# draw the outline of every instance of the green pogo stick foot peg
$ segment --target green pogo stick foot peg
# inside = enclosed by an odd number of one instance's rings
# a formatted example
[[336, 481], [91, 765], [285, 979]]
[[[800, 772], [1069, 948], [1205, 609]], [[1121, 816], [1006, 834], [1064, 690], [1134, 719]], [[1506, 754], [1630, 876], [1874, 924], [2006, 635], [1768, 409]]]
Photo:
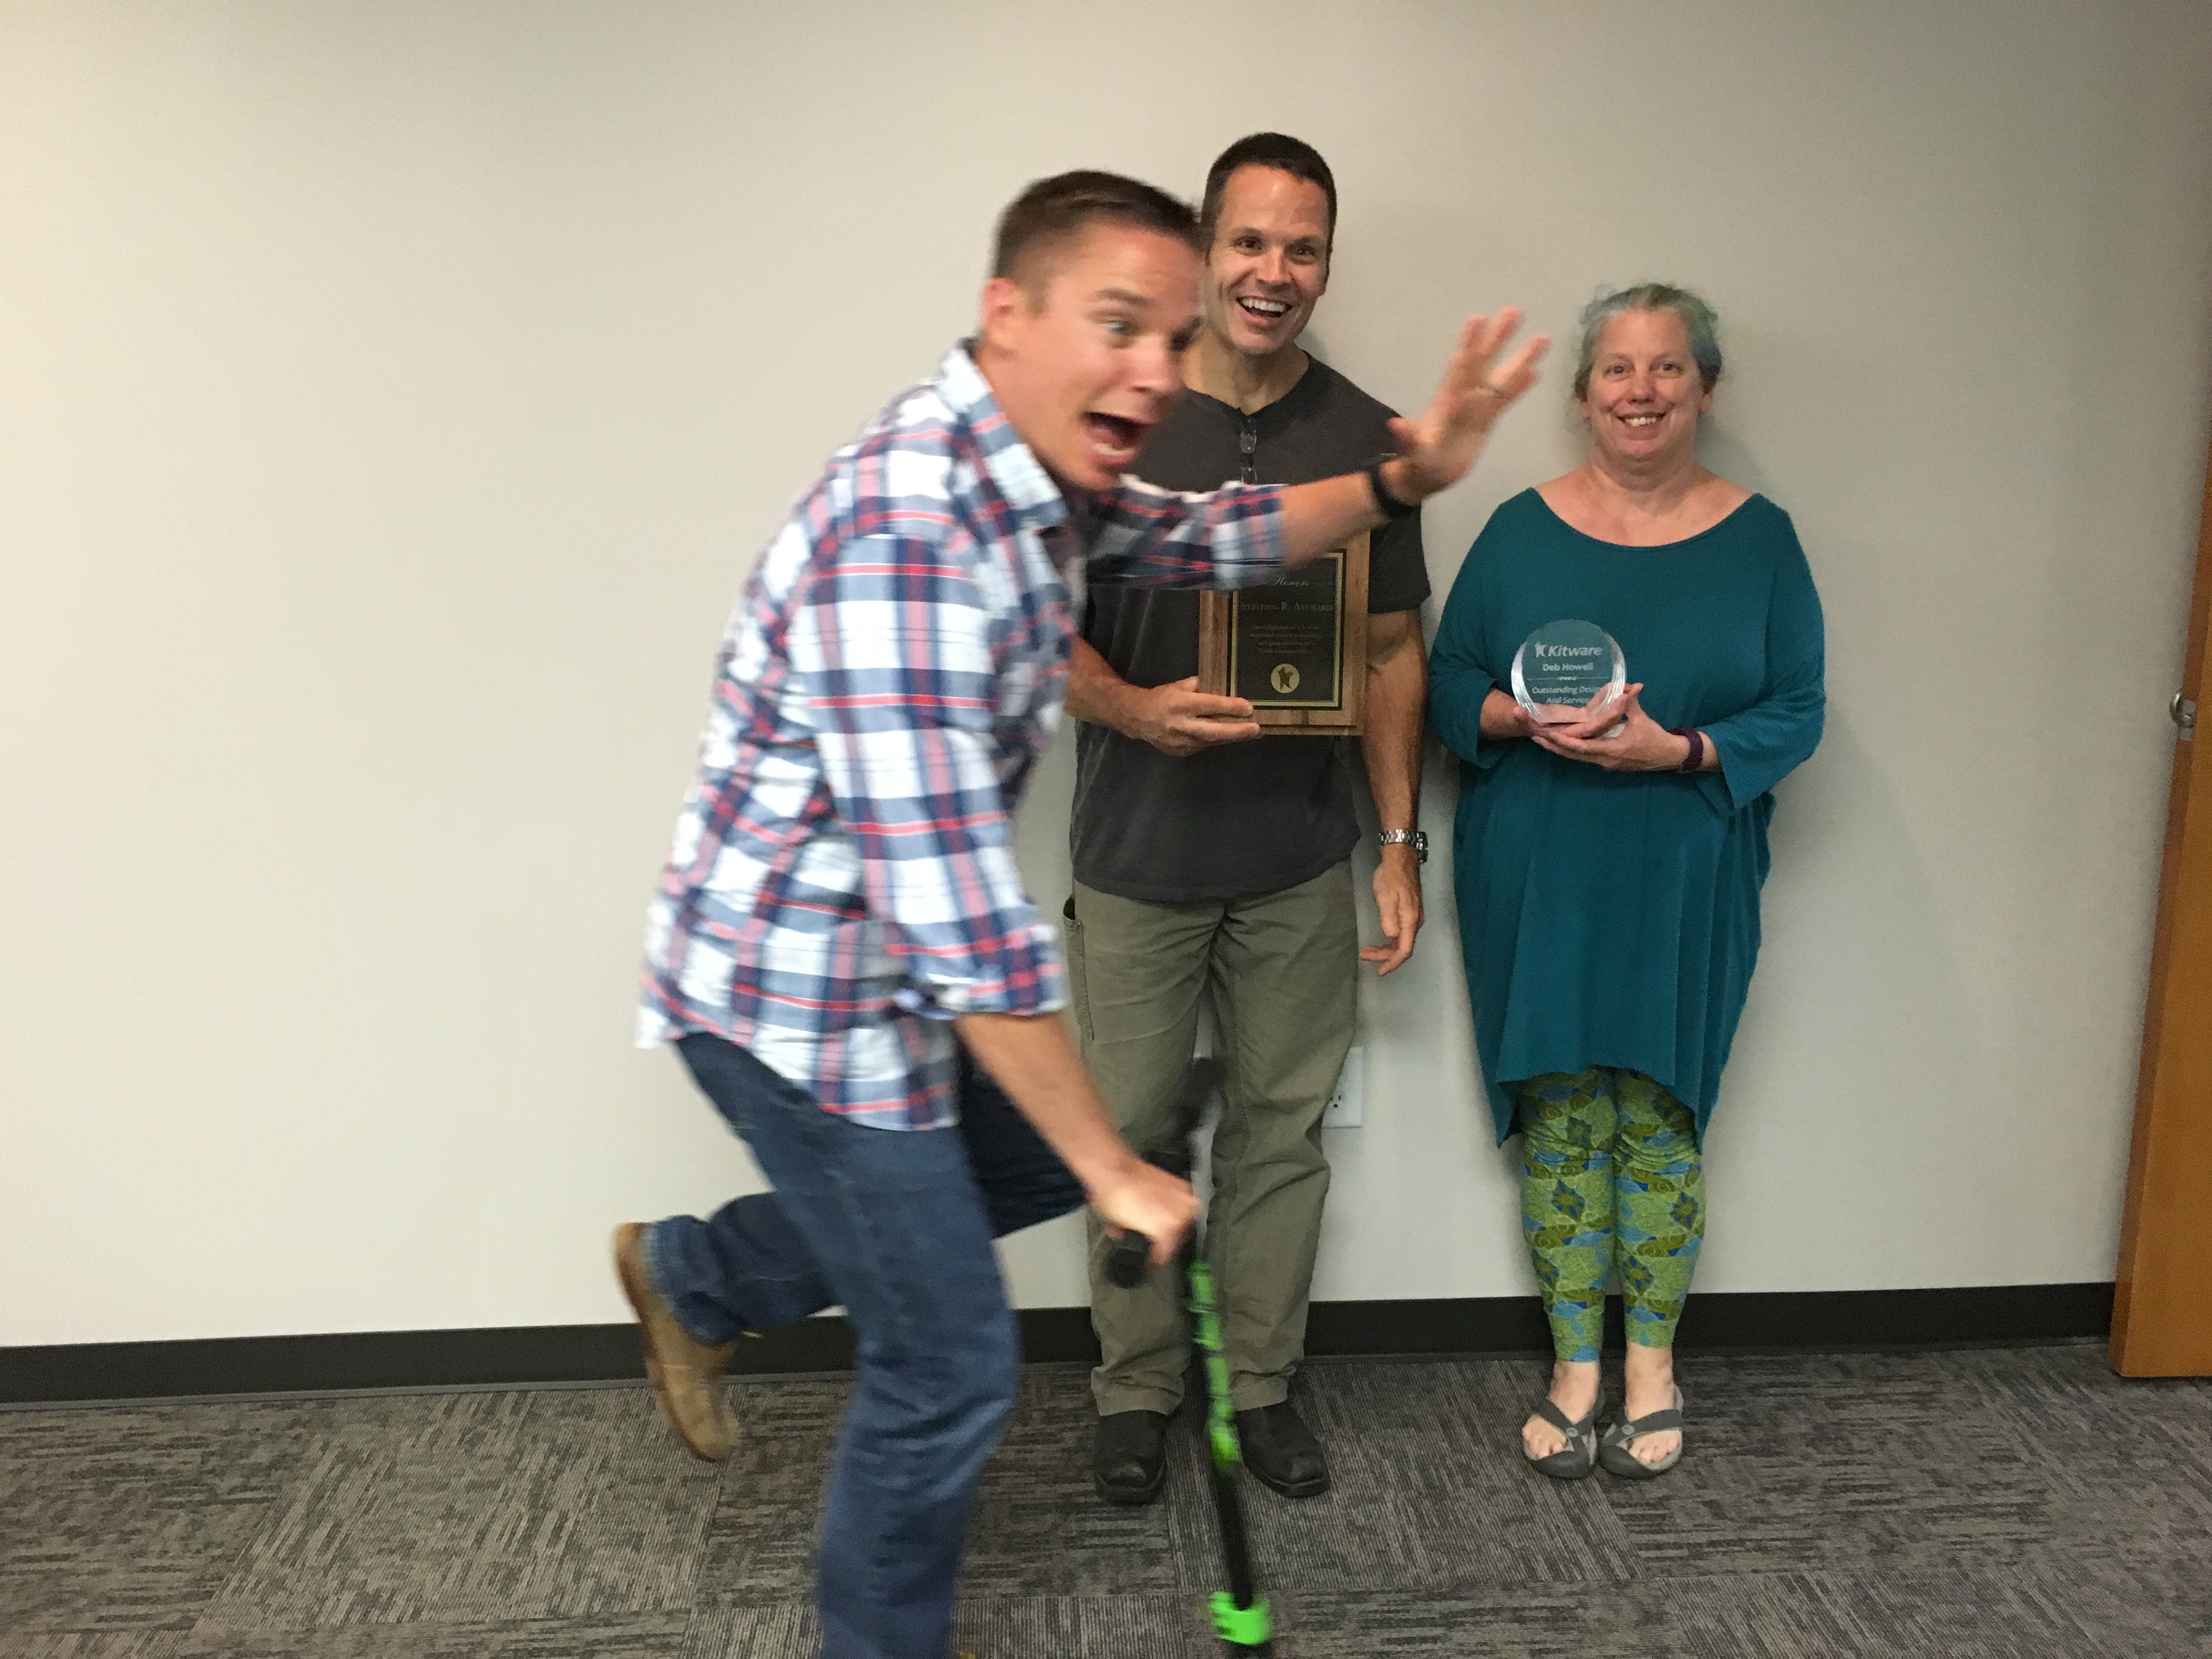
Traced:
[[1240, 1608], [1229, 1591], [1218, 1591], [1212, 1594], [1210, 1605], [1212, 1618], [1217, 1634], [1225, 1642], [1242, 1646], [1256, 1647], [1267, 1643], [1271, 1638], [1271, 1620], [1267, 1601], [1263, 1598], [1257, 1599], [1249, 1607]]

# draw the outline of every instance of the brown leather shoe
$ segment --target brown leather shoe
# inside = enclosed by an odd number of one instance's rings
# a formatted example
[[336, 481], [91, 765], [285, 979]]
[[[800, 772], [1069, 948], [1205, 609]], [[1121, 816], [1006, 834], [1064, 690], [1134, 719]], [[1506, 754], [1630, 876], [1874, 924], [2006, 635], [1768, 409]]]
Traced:
[[714, 1346], [701, 1344], [689, 1334], [651, 1284], [642, 1256], [642, 1225], [625, 1223], [615, 1230], [611, 1245], [619, 1282], [641, 1325], [647, 1368], [661, 1413], [687, 1448], [698, 1459], [717, 1462], [728, 1457], [736, 1437], [736, 1425], [720, 1378], [736, 1345], [735, 1340]]

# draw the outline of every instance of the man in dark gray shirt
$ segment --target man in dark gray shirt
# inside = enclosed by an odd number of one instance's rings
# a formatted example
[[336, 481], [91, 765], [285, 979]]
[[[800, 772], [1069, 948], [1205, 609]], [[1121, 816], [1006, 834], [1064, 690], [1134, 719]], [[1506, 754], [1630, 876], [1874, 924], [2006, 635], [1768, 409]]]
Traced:
[[[1327, 1461], [1287, 1397], [1301, 1353], [1328, 1173], [1319, 1122], [1353, 1036], [1358, 959], [1387, 974], [1408, 958], [1422, 917], [1418, 802], [1425, 666], [1418, 608], [1429, 593], [1418, 513], [1406, 513], [1372, 534], [1364, 731], [1360, 739], [1261, 735], [1248, 702], [1197, 690], [1199, 599], [1195, 592], [1093, 586], [1066, 706], [1083, 724], [1072, 833], [1075, 889], [1066, 913], [1074, 1007], [1085, 1058], [1125, 1135], [1140, 1149], [1170, 1137], [1205, 997], [1211, 996], [1225, 1103], [1214, 1138], [1207, 1249], [1219, 1280], [1226, 1358], [1247, 1466], [1279, 1492], [1304, 1498], [1328, 1489]], [[1211, 246], [1200, 292], [1206, 326], [1183, 357], [1187, 391], [1146, 443], [1134, 470], [1146, 481], [1182, 490], [1211, 490], [1231, 480], [1294, 483], [1357, 469], [1393, 449], [1390, 411], [1296, 343], [1327, 283], [1337, 205], [1330, 170], [1311, 147], [1280, 134], [1255, 134], [1230, 147], [1211, 168], [1200, 216]], [[1100, 1495], [1116, 1502], [1148, 1502], [1161, 1488], [1165, 1424], [1181, 1398], [1189, 1344], [1185, 1317], [1167, 1275], [1126, 1291], [1107, 1282], [1094, 1223], [1093, 1318], [1104, 1357], [1093, 1379], [1101, 1418], [1092, 1468]], [[1358, 837], [1352, 768], [1363, 760], [1384, 841], [1373, 888], [1386, 945], [1359, 949], [1350, 856]]]

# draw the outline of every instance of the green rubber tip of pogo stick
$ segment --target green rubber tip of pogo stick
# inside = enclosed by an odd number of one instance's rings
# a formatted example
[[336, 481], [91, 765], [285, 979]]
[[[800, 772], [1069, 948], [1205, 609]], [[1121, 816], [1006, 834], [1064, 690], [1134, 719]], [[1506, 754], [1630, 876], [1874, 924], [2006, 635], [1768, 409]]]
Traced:
[[1234, 1426], [1214, 1424], [1209, 1427], [1210, 1450], [1214, 1462], [1222, 1468], [1234, 1468], [1241, 1460], [1241, 1448]]
[[1256, 1598], [1249, 1607], [1239, 1607], [1229, 1591], [1217, 1591], [1212, 1595], [1210, 1606], [1214, 1627], [1221, 1640], [1240, 1646], [1256, 1647], [1267, 1643], [1271, 1638], [1271, 1621], [1268, 1606], [1264, 1598]]

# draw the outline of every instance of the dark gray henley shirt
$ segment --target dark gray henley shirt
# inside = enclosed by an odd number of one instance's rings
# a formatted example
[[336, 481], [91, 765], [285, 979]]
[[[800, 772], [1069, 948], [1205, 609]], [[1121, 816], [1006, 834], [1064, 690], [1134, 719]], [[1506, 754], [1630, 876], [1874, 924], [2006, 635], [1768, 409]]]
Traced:
[[[1087, 887], [1152, 903], [1206, 901], [1281, 890], [1315, 878], [1349, 854], [1358, 836], [1352, 789], [1358, 744], [1352, 738], [1274, 735], [1177, 759], [1102, 725], [1079, 726], [1078, 775], [1071, 824], [1073, 876]], [[1206, 491], [1241, 478], [1264, 483], [1303, 483], [1358, 470], [1394, 448], [1386, 424], [1392, 412], [1316, 358], [1284, 397], [1250, 416], [1196, 391], [1187, 391], [1148, 441], [1133, 470], [1146, 481], [1177, 490]], [[1195, 592], [1101, 585], [1090, 587], [1084, 635], [1126, 681], [1149, 688], [1197, 673], [1199, 598]], [[1370, 544], [1368, 611], [1376, 615], [1418, 608], [1430, 593], [1418, 513], [1376, 530]]]

